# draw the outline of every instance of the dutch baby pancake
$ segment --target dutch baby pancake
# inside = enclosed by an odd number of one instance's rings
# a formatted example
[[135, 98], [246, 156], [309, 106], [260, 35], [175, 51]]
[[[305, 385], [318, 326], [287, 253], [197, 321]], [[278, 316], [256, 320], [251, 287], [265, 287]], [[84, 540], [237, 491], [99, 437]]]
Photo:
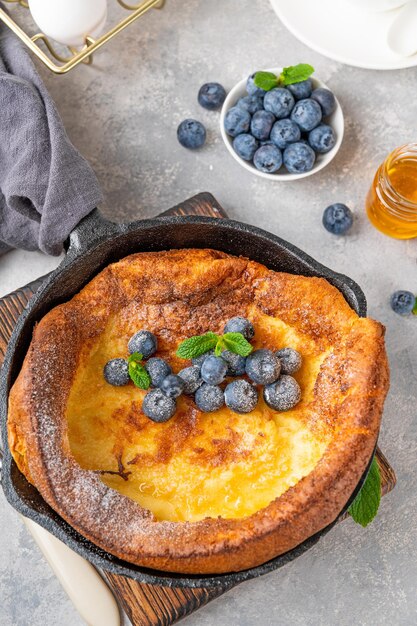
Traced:
[[[381, 323], [356, 315], [338, 290], [324, 279], [276, 272], [246, 258], [232, 256], [214, 250], [186, 249], [133, 254], [107, 267], [69, 301], [54, 308], [35, 327], [30, 347], [9, 398], [8, 421], [9, 446], [20, 470], [55, 511], [84, 536], [113, 555], [138, 565], [170, 572], [200, 574], [236, 571], [255, 566], [291, 549], [332, 522], [348, 501], [367, 465], [376, 444], [384, 399], [388, 388], [388, 369]], [[142, 407], [146, 392], [133, 383], [110, 385], [102, 372], [109, 360], [125, 358], [129, 341], [141, 328], [158, 338], [154, 356], [168, 363], [174, 375], [192, 363], [177, 356], [177, 348], [185, 339], [207, 333], [222, 333], [227, 321], [236, 317], [248, 319], [254, 330], [252, 348], [278, 351], [289, 346], [302, 356], [302, 365], [293, 375], [301, 396], [288, 410], [275, 410], [257, 385], [255, 403], [244, 413], [235, 412], [226, 404], [204, 413], [192, 395], [182, 393], [175, 401], [175, 411], [167, 421], [152, 421]]]

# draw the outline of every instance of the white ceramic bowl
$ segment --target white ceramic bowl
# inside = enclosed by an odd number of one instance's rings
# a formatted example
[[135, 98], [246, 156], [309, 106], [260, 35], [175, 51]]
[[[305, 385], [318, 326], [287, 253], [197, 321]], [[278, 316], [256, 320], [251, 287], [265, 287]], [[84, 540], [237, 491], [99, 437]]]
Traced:
[[[327, 123], [334, 129], [336, 136], [336, 145], [326, 154], [317, 155], [314, 167], [308, 172], [296, 174], [287, 172], [283, 165], [277, 173], [266, 173], [256, 169], [252, 162], [246, 161], [239, 157], [232, 147], [233, 138], [228, 135], [224, 128], [224, 121], [227, 111], [234, 106], [241, 97], [247, 95], [246, 88], [247, 77], [235, 85], [231, 90], [226, 98], [222, 107], [220, 118], [220, 128], [222, 137], [225, 144], [230, 153], [238, 163], [250, 172], [266, 179], [277, 181], [291, 181], [309, 176], [321, 170], [330, 163], [337, 153], [341, 145], [344, 133], [344, 119], [341, 107], [339, 102], [336, 97], [336, 108], [334, 112], [324, 120]], [[328, 88], [326, 84], [312, 76], [313, 88]], [[266, 70], [280, 75], [282, 68], [273, 68]]]

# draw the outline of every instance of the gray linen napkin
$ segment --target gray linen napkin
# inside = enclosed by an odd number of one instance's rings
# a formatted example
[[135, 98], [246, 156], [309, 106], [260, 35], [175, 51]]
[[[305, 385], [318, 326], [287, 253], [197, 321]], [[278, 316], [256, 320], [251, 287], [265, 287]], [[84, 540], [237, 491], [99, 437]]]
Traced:
[[62, 251], [64, 242], [75, 225], [101, 201], [101, 192], [95, 175], [88, 163], [72, 145], [65, 131], [62, 121], [52, 100], [33, 64], [28, 52], [22, 43], [5, 25], [0, 23], [0, 254], [11, 248], [38, 249], [48, 254], [57, 255]]

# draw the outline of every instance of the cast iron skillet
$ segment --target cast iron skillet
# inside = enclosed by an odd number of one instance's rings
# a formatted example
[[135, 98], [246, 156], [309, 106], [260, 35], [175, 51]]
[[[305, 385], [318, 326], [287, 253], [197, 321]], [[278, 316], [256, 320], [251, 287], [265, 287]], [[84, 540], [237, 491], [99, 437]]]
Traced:
[[[18, 321], [9, 344], [2, 372], [0, 387], [0, 407], [2, 422], [2, 438], [4, 445], [4, 459], [2, 475], [2, 485], [6, 498], [16, 510], [39, 524], [95, 565], [116, 574], [124, 575], [144, 583], [176, 587], [226, 587], [269, 572], [283, 566], [313, 546], [335, 523], [327, 527], [292, 550], [260, 566], [236, 573], [206, 576], [184, 576], [142, 568], [121, 560], [99, 548], [76, 532], [44, 501], [38, 492], [21, 474], [12, 458], [7, 442], [6, 426], [8, 393], [19, 372], [30, 342], [34, 325], [54, 306], [68, 300], [108, 264], [135, 252], [193, 247], [212, 248], [236, 255], [246, 256], [274, 270], [309, 276], [322, 276], [340, 290], [351, 307], [361, 316], [366, 315], [366, 301], [363, 292], [354, 281], [323, 266], [292, 245], [275, 236], [255, 227], [232, 220], [193, 216], [162, 217], [125, 224], [115, 224], [104, 220], [96, 210], [84, 219], [71, 234], [66, 256], [59, 267], [48, 277], [30, 301]], [[366, 476], [367, 470], [341, 513], [345, 512], [359, 490]]]

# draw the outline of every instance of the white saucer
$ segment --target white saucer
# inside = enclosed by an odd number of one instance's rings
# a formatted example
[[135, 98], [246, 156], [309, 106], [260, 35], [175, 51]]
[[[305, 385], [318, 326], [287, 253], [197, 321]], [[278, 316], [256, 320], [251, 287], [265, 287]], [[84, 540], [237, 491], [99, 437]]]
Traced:
[[321, 0], [317, 3], [313, 0], [270, 0], [275, 11], [282, 23], [301, 41], [314, 50], [337, 61], [353, 66], [370, 69], [394, 69], [410, 67], [417, 65], [417, 54], [410, 57], [402, 57], [391, 51], [387, 44], [386, 37], [388, 29], [400, 9], [376, 13], [370, 13], [356, 7], [347, 0]]

